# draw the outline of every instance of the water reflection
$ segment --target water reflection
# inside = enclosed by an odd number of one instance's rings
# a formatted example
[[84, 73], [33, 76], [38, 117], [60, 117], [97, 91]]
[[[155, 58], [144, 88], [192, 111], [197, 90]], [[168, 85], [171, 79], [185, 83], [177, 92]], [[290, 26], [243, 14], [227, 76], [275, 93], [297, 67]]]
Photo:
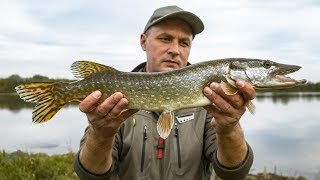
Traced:
[[266, 167], [269, 172], [273, 172], [273, 169], [277, 169], [276, 171], [281, 174], [300, 175], [310, 178], [317, 172], [320, 170], [320, 158], [318, 154], [320, 151], [320, 139], [319, 132], [320, 124], [319, 107], [320, 103], [319, 96], [315, 94], [308, 95], [306, 96], [302, 95], [288, 96], [278, 96], [274, 97], [270, 96], [266, 96], [262, 98], [257, 98], [254, 103], [257, 107], [255, 116], [247, 113], [242, 117], [242, 126], [246, 135], [246, 138], [254, 150], [255, 158], [253, 166], [256, 172], [262, 172]]
[[257, 101], [262, 102], [266, 100], [270, 101], [269, 100], [271, 99], [273, 103], [278, 104], [276, 103], [280, 103], [284, 105], [288, 105], [289, 103], [294, 101], [298, 101], [302, 99], [309, 102], [312, 101], [319, 101], [320, 99], [320, 92], [301, 92], [287, 93], [283, 93], [279, 92], [275, 93], [268, 92], [266, 93], [258, 93], [256, 99]]
[[[252, 169], [253, 173], [262, 172], [266, 166], [269, 171], [276, 168], [278, 173], [283, 174], [295, 175], [295, 172], [306, 176], [311, 175], [320, 170], [320, 159], [319, 155], [320, 149], [320, 138], [319, 134], [320, 124], [319, 108], [320, 104], [320, 92], [306, 93], [276, 94], [269, 93], [259, 94], [253, 103], [256, 105], [256, 113], [254, 116], [249, 113], [245, 113], [241, 120], [242, 127], [245, 133], [247, 140], [253, 149], [255, 156], [254, 164]], [[9, 151], [22, 150], [34, 152], [44, 152], [50, 154], [65, 153], [71, 150], [76, 151], [78, 150], [80, 139], [86, 126], [88, 125], [85, 115], [79, 111], [78, 104], [70, 105], [61, 109], [49, 122], [38, 124], [32, 122], [32, 113], [34, 104], [23, 102], [17, 95], [0, 96], [0, 114], [1, 118], [0, 135], [0, 149], [4, 149]]]
[[[34, 107], [35, 105], [35, 103], [29, 103], [22, 100], [18, 95], [12, 94], [7, 94], [5, 95], [0, 95], [0, 109], [7, 109], [13, 112], [14, 112], [18, 113], [20, 110], [25, 109], [30, 109]], [[65, 105], [67, 106], [76, 106], [79, 104], [75, 102], [73, 103], [69, 103]]]
[[34, 105], [30, 103], [24, 102], [23, 99], [22, 101], [18, 95], [0, 95], [0, 108], [3, 109], [8, 109], [12, 111], [19, 112], [19, 110], [26, 108], [32, 108]]

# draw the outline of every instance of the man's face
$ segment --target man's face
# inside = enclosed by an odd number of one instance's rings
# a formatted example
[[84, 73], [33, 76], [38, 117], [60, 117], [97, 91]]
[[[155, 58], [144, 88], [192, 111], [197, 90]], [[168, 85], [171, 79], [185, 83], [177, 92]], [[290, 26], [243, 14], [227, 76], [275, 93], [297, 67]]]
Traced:
[[146, 72], [156, 72], [167, 71], [183, 67], [187, 65], [187, 63], [192, 43], [192, 37], [193, 39], [192, 31], [189, 25], [185, 22], [179, 19], [167, 19], [151, 27], [146, 33], [141, 35], [141, 39], [140, 40], [142, 49], [146, 52], [147, 57], [147, 61]]

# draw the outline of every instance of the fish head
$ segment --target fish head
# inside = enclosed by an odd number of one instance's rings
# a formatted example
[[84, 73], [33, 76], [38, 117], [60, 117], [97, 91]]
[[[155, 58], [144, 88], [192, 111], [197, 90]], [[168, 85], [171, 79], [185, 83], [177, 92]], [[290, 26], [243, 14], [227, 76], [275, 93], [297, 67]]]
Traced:
[[249, 82], [254, 88], [259, 89], [275, 89], [288, 88], [298, 86], [306, 83], [307, 81], [304, 79], [300, 80], [296, 80], [287, 76], [289, 74], [298, 71], [301, 67], [296, 65], [282, 64], [273, 61], [267, 60], [261, 60], [253, 59], [249, 60], [245, 59], [247, 60], [235, 61], [230, 63], [229, 68], [229, 75], [231, 79], [236, 80], [240, 79]]

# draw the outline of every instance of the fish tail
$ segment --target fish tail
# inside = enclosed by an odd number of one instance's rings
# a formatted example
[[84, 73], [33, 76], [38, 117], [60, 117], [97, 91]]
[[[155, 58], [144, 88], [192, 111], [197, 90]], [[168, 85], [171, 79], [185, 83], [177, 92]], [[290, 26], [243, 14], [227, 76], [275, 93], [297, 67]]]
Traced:
[[33, 116], [32, 115], [33, 122], [40, 123], [45, 122], [51, 119], [67, 102], [63, 99], [57, 97], [62, 97], [57, 95], [58, 93], [54, 87], [59, 83], [48, 83], [43, 82], [39, 83], [30, 83], [22, 84], [14, 88], [20, 97], [22, 99], [27, 102], [36, 103], [36, 106], [34, 107]]

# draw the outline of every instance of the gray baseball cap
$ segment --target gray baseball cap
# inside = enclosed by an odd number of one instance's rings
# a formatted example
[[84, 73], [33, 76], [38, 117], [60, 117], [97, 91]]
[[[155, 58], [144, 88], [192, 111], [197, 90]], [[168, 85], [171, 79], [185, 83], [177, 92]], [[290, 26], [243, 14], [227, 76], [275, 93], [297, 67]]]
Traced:
[[166, 7], [162, 7], [155, 10], [153, 14], [150, 18], [145, 27], [143, 32], [145, 33], [149, 28], [159, 22], [169, 18], [178, 18], [183, 20], [189, 24], [192, 29], [194, 37], [197, 34], [201, 33], [204, 29], [204, 25], [200, 18], [194, 14], [188, 11], [186, 11], [181, 8], [177, 6], [164, 6]]

